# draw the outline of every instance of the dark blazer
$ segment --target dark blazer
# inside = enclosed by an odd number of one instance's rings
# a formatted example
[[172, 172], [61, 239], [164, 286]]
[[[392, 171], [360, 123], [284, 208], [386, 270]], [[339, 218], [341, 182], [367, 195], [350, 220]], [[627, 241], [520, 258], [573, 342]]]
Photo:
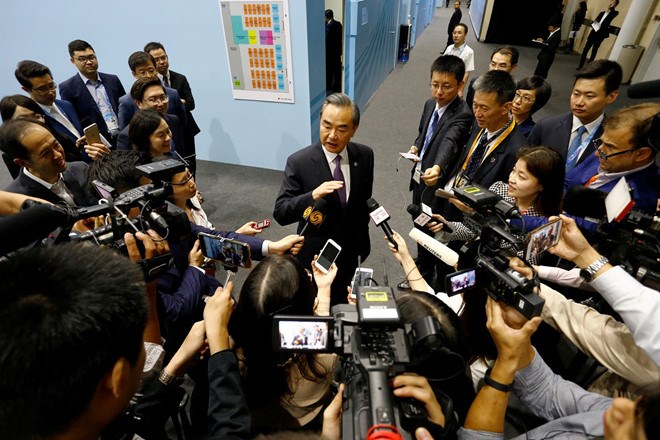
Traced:
[[[605, 39], [609, 36], [611, 22], [618, 16], [619, 12], [615, 10], [611, 10], [601, 25], [599, 31], [595, 32], [592, 27], [588, 39], [597, 40], [601, 41]], [[600, 22], [601, 19], [606, 12], [607, 11], [602, 11], [596, 16], [595, 22]]]
[[450, 19], [447, 29], [449, 40], [453, 41], [452, 35], [454, 27], [461, 22], [462, 16], [462, 12], [460, 8], [459, 9], [454, 11]]
[[185, 107], [189, 125], [193, 136], [199, 133], [200, 129], [193, 117], [191, 112], [195, 109], [195, 101], [188, 81], [185, 75], [169, 70], [170, 78], [170, 87], [178, 91], [180, 98], [185, 100]]
[[[45, 124], [57, 140], [62, 146], [65, 152], [66, 160], [72, 162], [83, 160], [90, 161], [87, 155], [80, 149], [76, 146], [77, 136], [54, 118], [47, 113], [43, 112], [45, 116]], [[83, 135], [83, 128], [73, 105], [69, 102], [64, 100], [56, 99], [55, 103], [80, 134]]]
[[[183, 130], [178, 117], [174, 115], [166, 114], [164, 117], [172, 133], [172, 139], [174, 143], [174, 147], [173, 151], [178, 151], [183, 157], [184, 155], [181, 151], [185, 151], [185, 144]], [[116, 146], [117, 150], [131, 150], [131, 143], [129, 135], [129, 130], [130, 124], [121, 130], [117, 138], [117, 144]]]
[[[507, 181], [509, 175], [515, 164], [517, 151], [528, 143], [516, 125], [507, 137], [503, 139], [496, 149], [487, 156], [474, 174], [472, 182], [488, 189], [494, 183], [498, 181]], [[459, 159], [456, 164], [451, 176], [457, 175], [461, 170], [463, 164], [467, 158], [470, 148], [477, 136], [482, 132], [476, 124], [473, 127], [472, 132]]]
[[[62, 174], [64, 182], [73, 195], [75, 203], [79, 206], [89, 206], [96, 204], [96, 200], [91, 196], [87, 190], [87, 180], [86, 176], [87, 164], [83, 162], [70, 162]], [[41, 198], [55, 204], [65, 202], [59, 196], [39, 183], [30, 178], [21, 171], [16, 179], [6, 187], [6, 191]]]
[[[421, 165], [422, 172], [435, 165], [440, 165], [441, 175], [436, 185], [429, 189], [422, 181], [419, 185], [411, 178], [409, 189], [413, 191], [413, 203], [417, 204], [421, 201], [433, 208], [437, 200], [434, 194], [436, 188], [443, 188], [449, 179], [448, 172], [453, 169], [458, 158], [469, 136], [474, 119], [467, 105], [461, 98], [457, 97], [450, 103], [440, 119], [437, 130], [431, 139], [423, 158]], [[425, 103], [418, 130], [418, 136], [414, 143], [420, 154], [423, 147], [425, 138], [437, 102], [433, 99], [429, 99]], [[415, 165], [410, 174], [414, 174]]]
[[548, 38], [545, 44], [541, 44], [541, 49], [538, 55], [537, 54], [538, 63], [534, 74], [546, 78], [551, 66], [554, 61], [556, 52], [561, 40], [561, 31], [558, 30]]
[[[541, 119], [535, 124], [530, 133], [528, 139], [528, 144], [536, 146], [543, 145], [554, 149], [561, 154], [564, 159], [566, 159], [571, 133], [573, 117], [571, 112], [561, 115], [548, 117]], [[592, 140], [578, 160], [577, 165], [584, 161], [588, 156], [593, 155], [596, 149], [595, 140], [601, 137], [603, 130], [603, 125], [602, 123], [592, 138]]]
[[207, 438], [211, 440], [217, 439], [230, 440], [252, 438], [251, 431], [251, 419], [246, 399], [243, 392], [237, 359], [233, 351], [227, 349], [211, 356], [208, 361], [209, 393], [209, 433]]
[[[80, 75], [77, 73], [59, 85], [60, 96], [72, 104], [81, 120], [85, 126], [96, 123], [100, 132], [106, 139], [110, 140], [111, 136], [108, 130], [107, 125], [96, 102], [88, 90]], [[101, 73], [99, 71], [99, 76], [106, 91], [112, 107], [117, 117], [119, 113], [119, 98], [126, 94], [124, 88], [119, 79], [116, 75]]]
[[[138, 109], [137, 105], [129, 94], [126, 94], [119, 99], [119, 114], [118, 114], [120, 130], [122, 130], [129, 124], [131, 119]], [[180, 100], [179, 94], [175, 89], [164, 87], [169, 99], [167, 113], [177, 116], [180, 120], [183, 126], [185, 127], [187, 123], [185, 108]]]
[[[374, 157], [373, 150], [367, 146], [351, 142], [347, 145], [350, 168], [351, 187], [346, 208], [343, 209], [336, 192], [325, 197], [327, 203], [324, 222], [317, 228], [310, 224], [305, 233], [305, 242], [297, 258], [308, 269], [314, 255], [319, 253], [328, 238], [335, 240], [342, 248], [337, 265], [339, 269], [337, 285], [350, 280], [357, 265], [358, 254], [364, 262], [370, 252], [369, 226], [369, 213], [366, 202], [372, 195], [374, 168]], [[324, 182], [334, 180], [320, 141], [289, 156], [284, 173], [284, 178], [275, 205], [273, 216], [282, 226], [298, 222], [297, 230], [299, 234], [305, 223], [302, 219], [303, 213], [307, 207], [313, 205], [312, 191]], [[335, 297], [334, 292], [343, 289], [344, 303], [346, 296], [346, 284], [336, 290], [333, 282], [333, 302]]]

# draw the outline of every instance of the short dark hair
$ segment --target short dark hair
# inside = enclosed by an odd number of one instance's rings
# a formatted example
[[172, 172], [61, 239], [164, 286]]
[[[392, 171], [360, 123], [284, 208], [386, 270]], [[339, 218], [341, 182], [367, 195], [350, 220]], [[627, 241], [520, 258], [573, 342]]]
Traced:
[[517, 83], [517, 90], [533, 90], [536, 92], [535, 103], [532, 105], [531, 114], [533, 114], [545, 106], [551, 96], [552, 92], [551, 84], [542, 77], [536, 75], [524, 78]]
[[466, 35], [467, 35], [468, 31], [468, 26], [464, 23], [457, 23], [452, 30], [453, 31], [456, 27], [461, 26], [463, 27]]
[[39, 114], [44, 114], [44, 113], [40, 106], [32, 99], [24, 95], [16, 94], [18, 95], [10, 95], [3, 97], [0, 101], [0, 115], [3, 121], [11, 120], [18, 106], [23, 107]]
[[144, 330], [148, 312], [142, 275], [138, 267], [126, 258], [100, 247], [67, 243], [62, 245], [19, 252], [0, 265], [0, 336], [2, 351], [0, 358], [0, 399], [0, 437], [7, 439], [46, 438], [63, 432], [82, 415], [88, 406], [101, 380], [120, 359], [124, 358], [134, 366], [138, 362], [142, 349]]
[[326, 9], [325, 12], [325, 18], [329, 19], [333, 19], [334, 17], [334, 13], [332, 9]]
[[92, 184], [93, 180], [98, 180], [114, 188], [120, 193], [140, 186], [140, 178], [141, 174], [135, 169], [136, 166], [145, 164], [150, 162], [148, 156], [139, 151], [111, 151], [110, 153], [91, 163], [87, 171], [87, 184], [89, 192], [95, 195], [96, 191]]
[[136, 112], [133, 116], [129, 124], [129, 136], [131, 143], [132, 149], [140, 151], [149, 154], [150, 148], [150, 135], [157, 130], [161, 122], [165, 119], [162, 114], [155, 110], [151, 109], [144, 109]]
[[26, 133], [38, 126], [48, 129], [43, 125], [31, 119], [25, 118], [9, 119], [0, 126], [0, 150], [10, 159], [29, 159], [29, 151], [22, 142], [22, 139]]
[[93, 50], [94, 51], [93, 47], [87, 42], [83, 40], [78, 39], [71, 41], [68, 45], [68, 50], [70, 57], [74, 57], [74, 52], [79, 51], [85, 51], [89, 49]]
[[128, 59], [128, 64], [131, 72], [135, 72], [135, 69], [140, 66], [147, 63], [152, 63], [155, 69], [156, 64], [155, 59], [148, 53], [143, 51], [139, 51], [131, 54]]
[[603, 59], [598, 59], [586, 65], [577, 71], [575, 75], [575, 82], [579, 79], [594, 79], [603, 78], [605, 82], [605, 88], [606, 94], [608, 94], [619, 89], [622, 79], [623, 74], [621, 65], [614, 61]]
[[431, 66], [431, 76], [435, 73], [445, 73], [454, 76], [456, 80], [460, 83], [463, 79], [465, 72], [465, 62], [460, 58], [453, 55], [442, 55], [436, 59]]
[[322, 115], [325, 109], [329, 105], [333, 105], [337, 107], [346, 107], [351, 108], [352, 112], [352, 121], [354, 126], [357, 127], [360, 121], [360, 111], [358, 105], [354, 102], [346, 95], [342, 93], [335, 93], [326, 97], [324, 102], [321, 107], [320, 116]]
[[148, 42], [144, 47], [144, 52], [148, 53], [154, 50], [163, 49], [161, 50], [165, 51], [165, 49], [163, 45], [159, 42]]
[[147, 80], [143, 79], [139, 79], [134, 82], [131, 88], [130, 93], [131, 98], [137, 101], [142, 102], [146, 89], [153, 86], [158, 86], [162, 88], [165, 94], [165, 89], [160, 80], [156, 79]]
[[29, 60], [23, 60], [18, 63], [15, 72], [15, 77], [21, 85], [31, 90], [32, 88], [31, 78], [43, 76], [47, 74], [52, 77], [52, 73], [48, 67], [35, 61]]
[[491, 55], [491, 60], [494, 55], [498, 53], [504, 55], [510, 56], [510, 61], [512, 65], [517, 65], [519, 58], [519, 51], [517, 48], [510, 46], [501, 46], [494, 50]]
[[473, 84], [473, 88], [475, 92], [492, 93], [496, 93], [496, 100], [501, 105], [514, 99], [516, 88], [516, 84], [509, 73], [501, 70], [491, 70], [478, 77]]

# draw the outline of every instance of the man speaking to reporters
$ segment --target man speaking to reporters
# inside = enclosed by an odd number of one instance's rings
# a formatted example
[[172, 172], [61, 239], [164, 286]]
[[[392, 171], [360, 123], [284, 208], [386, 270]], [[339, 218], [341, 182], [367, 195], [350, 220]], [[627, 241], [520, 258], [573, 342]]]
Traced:
[[306, 209], [313, 206], [320, 199], [324, 199], [327, 203], [323, 211], [324, 218], [322, 223], [316, 226], [309, 226], [305, 231], [305, 243], [297, 257], [305, 267], [309, 267], [314, 256], [320, 252], [327, 239], [331, 238], [343, 248], [336, 262], [339, 271], [332, 286], [332, 304], [346, 302], [346, 289], [358, 264], [358, 255], [363, 262], [371, 252], [368, 230], [369, 214], [366, 202], [372, 195], [374, 164], [373, 149], [364, 145], [350, 142], [358, 127], [360, 118], [359, 108], [346, 95], [337, 93], [327, 97], [321, 108], [320, 123], [320, 141], [289, 156], [284, 173], [284, 179], [276, 201], [273, 216], [283, 226], [299, 221], [297, 232], [301, 232], [306, 222], [303, 218]]

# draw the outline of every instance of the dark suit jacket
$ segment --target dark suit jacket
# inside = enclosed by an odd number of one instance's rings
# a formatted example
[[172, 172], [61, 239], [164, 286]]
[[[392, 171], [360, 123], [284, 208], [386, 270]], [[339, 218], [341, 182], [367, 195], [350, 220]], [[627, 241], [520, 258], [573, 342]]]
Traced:
[[[422, 172], [435, 165], [441, 165], [441, 175], [436, 186], [428, 188], [422, 181], [419, 185], [411, 178], [409, 190], [413, 190], [413, 203], [417, 204], [421, 201], [433, 208], [436, 204], [437, 198], [434, 194], [436, 188], [444, 187], [450, 176], [448, 172], [453, 169], [458, 158], [469, 136], [473, 121], [473, 117], [466, 103], [459, 96], [450, 103], [440, 119], [437, 130], [431, 139], [423, 158], [421, 165]], [[420, 154], [423, 147], [425, 138], [436, 103], [435, 99], [429, 99], [425, 103], [418, 131], [418, 136], [414, 143]], [[416, 168], [413, 166], [412, 174]]]
[[326, 58], [336, 60], [341, 59], [342, 51], [343, 32], [342, 31], [343, 27], [341, 23], [333, 19], [325, 25], [326, 37], [325, 36], [326, 51]]
[[[602, 40], [606, 39], [609, 35], [611, 22], [618, 16], [619, 12], [613, 9], [608, 15], [600, 26], [599, 32], [595, 32], [591, 27], [591, 31], [587, 39], [598, 40]], [[602, 18], [606, 11], [602, 11], [596, 16], [595, 22], [600, 22], [601, 18]]]
[[[507, 137], [503, 139], [496, 149], [487, 156], [474, 174], [472, 182], [488, 189], [494, 183], [498, 181], [507, 181], [509, 175], [515, 164], [517, 151], [528, 143], [522, 134], [516, 126]], [[471, 134], [453, 171], [450, 176], [457, 175], [461, 170], [463, 164], [467, 158], [470, 148], [477, 136], [481, 135], [481, 130], [475, 123]]]
[[[356, 260], [359, 254], [364, 261], [370, 253], [370, 243], [368, 230], [369, 214], [366, 203], [372, 194], [374, 163], [373, 150], [367, 146], [351, 142], [347, 145], [350, 168], [350, 180], [351, 188], [346, 209], [342, 209], [337, 192], [325, 197], [327, 204], [324, 221], [318, 228], [311, 225], [307, 228], [305, 235], [305, 243], [297, 258], [308, 268], [314, 255], [318, 254], [328, 238], [335, 240], [342, 248], [340, 258]], [[302, 219], [303, 213], [307, 207], [313, 205], [312, 191], [324, 182], [334, 180], [320, 141], [289, 156], [284, 173], [284, 178], [275, 205], [273, 216], [282, 226], [298, 222], [298, 233], [302, 230], [305, 223]]]
[[[72, 162], [83, 160], [90, 161], [84, 150], [79, 149], [76, 145], [78, 137], [49, 114], [44, 112], [46, 125], [57, 140], [62, 146], [65, 152], [66, 160]], [[68, 101], [56, 99], [55, 103], [80, 134], [83, 135], [83, 128], [73, 105]]]
[[[81, 120], [85, 126], [96, 123], [101, 133], [106, 139], [110, 140], [111, 138], [107, 125], [96, 102], [88, 90], [80, 75], [77, 73], [59, 85], [59, 88], [61, 97], [72, 104]], [[119, 98], [125, 95], [126, 93], [119, 79], [116, 75], [101, 73], [99, 71], [99, 76], [107, 93], [112, 107], [117, 117], [119, 113]]]
[[[138, 108], [130, 94], [126, 94], [119, 99], [119, 114], [118, 114], [120, 130], [122, 130], [129, 124], [132, 117], [137, 112]], [[171, 88], [164, 87], [169, 99], [167, 113], [177, 116], [180, 120], [183, 126], [185, 127], [187, 123], [187, 119], [184, 107], [176, 90]]]
[[[181, 152], [185, 150], [185, 144], [183, 132], [183, 129], [179, 120], [175, 115], [166, 114], [164, 117], [172, 133], [172, 139], [174, 143], [174, 147], [173, 151], [178, 151], [181, 156], [186, 156]], [[116, 146], [117, 150], [131, 150], [131, 143], [129, 135], [129, 131], [130, 123], [119, 133]]]
[[454, 11], [450, 19], [447, 30], [448, 34], [451, 40], [454, 27], [461, 22], [462, 15], [462, 11], [459, 9]]
[[[528, 143], [535, 146], [542, 145], [547, 146], [554, 149], [561, 154], [564, 159], [566, 159], [570, 139], [573, 116], [571, 112], [561, 115], [543, 118], [536, 123], [529, 134]], [[590, 143], [580, 157], [577, 163], [579, 166], [588, 156], [595, 154], [596, 146], [594, 141], [600, 137], [603, 131], [603, 125], [602, 123], [592, 138]]]
[[184, 105], [185, 106], [189, 127], [193, 136], [199, 133], [200, 129], [193, 117], [191, 112], [195, 107], [195, 101], [192, 93], [191, 88], [185, 75], [169, 70], [170, 78], [170, 87], [176, 89], [182, 99], [186, 101]]
[[[90, 195], [86, 188], [87, 180], [86, 176], [87, 164], [83, 162], [69, 162], [66, 169], [62, 174], [63, 179], [67, 187], [74, 196], [74, 200], [78, 206], [89, 206], [96, 204], [96, 200]], [[41, 198], [53, 203], [65, 203], [62, 199], [53, 192], [26, 175], [21, 171], [16, 179], [7, 186], [6, 191]]]
[[541, 62], [551, 64], [554, 60], [557, 49], [561, 41], [561, 31], [556, 31], [545, 43], [547, 44], [542, 44], [541, 50], [537, 56], [537, 59]]

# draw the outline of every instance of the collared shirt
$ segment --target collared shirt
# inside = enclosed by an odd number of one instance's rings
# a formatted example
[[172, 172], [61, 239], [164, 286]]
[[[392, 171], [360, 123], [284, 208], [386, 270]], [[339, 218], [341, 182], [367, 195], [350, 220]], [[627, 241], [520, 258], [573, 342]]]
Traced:
[[[157, 74], [158, 77], [162, 84], [167, 87], [172, 88], [170, 72], [169, 69], [165, 75]], [[164, 80], [165, 76], [167, 79], [167, 86], [164, 81]]]
[[620, 178], [642, 170], [654, 164], [653, 160], [652, 162], [632, 170], [613, 173], [602, 172], [602, 171], [599, 167], [599, 172], [597, 178], [587, 186], [590, 188], [598, 188], [610, 182], [615, 180], [619, 180]]
[[474, 52], [465, 42], [462, 46], [457, 47], [453, 44], [447, 47], [443, 55], [453, 55], [457, 56], [463, 60], [465, 64], [465, 71], [470, 72], [474, 70]]
[[[446, 105], [442, 107], [438, 107], [438, 106], [437, 102], [434, 109], [434, 113], [438, 112], [437, 113], [437, 116], [438, 124], [447, 108], [454, 101], [452, 100], [451, 102]], [[426, 152], [423, 147], [425, 146], [423, 144], [420, 153], [420, 158], [423, 159]], [[421, 161], [415, 163], [415, 168], [421, 170]], [[427, 129], [427, 131], [430, 127], [430, 122], [431, 122], [433, 118], [433, 113], [430, 120], [429, 121], [429, 126]], [[426, 134], [425, 132], [425, 136], [426, 138]]]
[[52, 106], [48, 106], [38, 103], [39, 106], [49, 115], [59, 122], [68, 130], [74, 135], [75, 135], [77, 140], [81, 135], [72, 123], [60, 108], [54, 102]]
[[25, 168], [23, 168], [23, 173], [29, 178], [40, 184], [46, 188], [51, 191], [63, 200], [70, 206], [74, 206], [76, 205], [73, 193], [67, 188], [61, 173], [59, 175], [59, 179], [54, 183], [50, 183], [31, 173]]
[[593, 136], [595, 132], [598, 128], [602, 122], [604, 118], [604, 114], [601, 114], [597, 119], [587, 124], [583, 124], [577, 117], [573, 115], [572, 120], [572, 127], [568, 145], [570, 146], [573, 141], [577, 135], [577, 131], [580, 126], [584, 125], [587, 131], [582, 137], [582, 143], [577, 157], [576, 162], [579, 161], [588, 144], [587, 139], [593, 140]]
[[[348, 155], [347, 148], [346, 146], [340, 154], [339, 152], [339, 156], [341, 156], [341, 170], [344, 176], [345, 185], [346, 193], [346, 201], [348, 202], [350, 195], [350, 165]], [[329, 166], [330, 168], [331, 174], [334, 174], [335, 166], [334, 161], [337, 155], [337, 154], [331, 152], [326, 149], [324, 145], [322, 148]]]
[[100, 111], [107, 125], [109, 130], [113, 136], [119, 134], [119, 128], [118, 119], [111, 104], [109, 96], [105, 88], [102, 80], [99, 74], [97, 72], [97, 77], [95, 81], [89, 79], [79, 72], [79, 75]]
[[548, 36], [545, 41], [547, 42], [553, 35], [561, 30], [561, 28], [558, 28], [556, 29], [548, 35]]

